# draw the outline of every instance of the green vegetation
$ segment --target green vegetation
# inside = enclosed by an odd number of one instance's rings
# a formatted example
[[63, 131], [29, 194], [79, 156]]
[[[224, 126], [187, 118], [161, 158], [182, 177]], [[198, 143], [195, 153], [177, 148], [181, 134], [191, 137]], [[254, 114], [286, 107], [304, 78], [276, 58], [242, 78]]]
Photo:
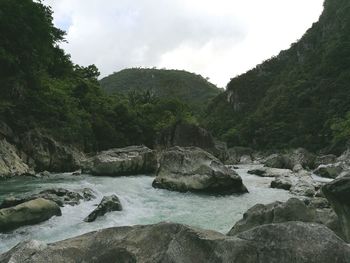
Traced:
[[125, 94], [132, 92], [147, 92], [159, 98], [175, 98], [189, 105], [195, 113], [200, 113], [207, 106], [207, 102], [222, 92], [221, 90], [199, 75], [180, 70], [150, 69], [140, 68], [124, 69], [105, 78], [100, 81], [102, 87], [107, 93], [112, 94], [116, 93]]
[[350, 2], [346, 0], [325, 0], [324, 11], [319, 20], [306, 33], [301, 40], [291, 46], [289, 50], [283, 51], [276, 57], [270, 59], [255, 68], [240, 76], [231, 80], [225, 93], [218, 96], [209, 107], [206, 125], [216, 135], [226, 140], [232, 145], [239, 145], [252, 146], [258, 148], [274, 148], [305, 147], [311, 150], [317, 150], [327, 147], [335, 152], [342, 150], [339, 146], [345, 146], [345, 142], [350, 139], [349, 115], [347, 115], [350, 110]]
[[64, 38], [64, 32], [54, 27], [52, 21], [52, 10], [41, 3], [30, 0], [0, 0], [0, 59], [1, 63], [0, 78], [0, 120], [6, 122], [19, 134], [32, 129], [40, 129], [45, 131], [61, 141], [73, 144], [87, 151], [91, 151], [134, 144], [144, 144], [153, 147], [154, 138], [161, 129], [179, 121], [196, 122], [185, 104], [175, 99], [159, 99], [144, 91], [130, 93], [124, 96], [108, 96], [103, 92], [97, 79], [99, 75], [98, 69], [93, 65], [86, 67], [81, 67], [72, 63], [69, 56], [58, 45]]

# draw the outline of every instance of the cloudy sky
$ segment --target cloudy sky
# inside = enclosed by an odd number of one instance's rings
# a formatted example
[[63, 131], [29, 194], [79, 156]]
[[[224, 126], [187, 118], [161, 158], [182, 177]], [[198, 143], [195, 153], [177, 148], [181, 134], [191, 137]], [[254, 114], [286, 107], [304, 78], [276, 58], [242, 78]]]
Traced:
[[53, 8], [55, 25], [67, 31], [67, 42], [61, 45], [71, 55], [74, 62], [83, 65], [96, 64], [104, 76], [128, 67], [152, 67], [174, 69], [183, 69], [200, 74], [219, 86], [224, 88], [231, 78], [246, 71], [266, 59], [278, 54], [280, 50], [285, 49], [302, 36], [305, 31], [317, 20], [322, 11], [323, 0], [102, 0], [43, 0]]

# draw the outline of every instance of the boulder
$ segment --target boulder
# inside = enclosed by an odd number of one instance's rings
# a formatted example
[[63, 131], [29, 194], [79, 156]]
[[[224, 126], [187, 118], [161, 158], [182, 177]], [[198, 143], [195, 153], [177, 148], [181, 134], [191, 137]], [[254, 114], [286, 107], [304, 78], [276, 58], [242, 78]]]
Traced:
[[39, 223], [47, 220], [54, 216], [61, 216], [61, 211], [58, 205], [54, 202], [42, 198], [38, 198], [33, 200], [22, 203], [13, 207], [8, 208], [0, 209], [0, 232], [4, 232], [12, 230], [25, 225], [30, 225]]
[[154, 225], [110, 228], [97, 231], [48, 245], [42, 242], [34, 241], [25, 241], [0, 256], [0, 262], [7, 263], [11, 262], [42, 263], [65, 262], [137, 262], [144, 263], [149, 262], [160, 263], [181, 262], [186, 263], [199, 262], [222, 263], [240, 262], [255, 263], [267, 262], [272, 263], [335, 263], [348, 263], [350, 256], [350, 247], [324, 226], [316, 224], [299, 222], [288, 222], [279, 224], [270, 224], [257, 227], [233, 237], [214, 232], [172, 223], [161, 223]]
[[293, 184], [293, 183], [290, 177], [286, 176], [280, 176], [282, 177], [277, 177], [272, 181], [271, 182], [270, 187], [273, 188], [288, 190], [290, 190]]
[[316, 193], [315, 187], [312, 181], [305, 178], [299, 178], [295, 184], [294, 183], [290, 189], [290, 192], [295, 195], [311, 197], [313, 197]]
[[317, 156], [315, 160], [315, 167], [319, 167], [321, 165], [326, 165], [336, 163], [337, 159], [337, 156], [332, 154], [328, 154], [330, 155], [325, 155]]
[[116, 195], [112, 195], [110, 196], [104, 196], [102, 200], [96, 209], [87, 216], [84, 220], [86, 222], [92, 222], [96, 220], [97, 218], [102, 216], [109, 212], [116, 211], [122, 211], [122, 206], [119, 199]]
[[24, 175], [31, 173], [31, 171], [29, 167], [20, 156], [19, 153], [18, 149], [13, 145], [9, 143], [6, 139], [1, 139], [0, 142], [0, 178], [5, 177]]
[[342, 177], [327, 184], [322, 187], [322, 191], [336, 213], [338, 215], [345, 238], [347, 242], [350, 242], [350, 184], [350, 177]]
[[21, 139], [21, 143], [22, 149], [26, 154], [28, 156], [34, 160], [35, 171], [42, 171], [46, 170], [52, 172], [72, 172], [77, 170], [81, 168], [82, 164], [86, 158], [84, 154], [76, 148], [72, 146], [68, 146], [60, 143], [54, 139], [52, 137], [37, 130], [33, 130], [24, 134]]
[[155, 180], [153, 182], [153, 187], [184, 192], [188, 191], [209, 193], [218, 194], [222, 194], [245, 193], [247, 190], [242, 181], [241, 177], [234, 171], [228, 168], [219, 161], [219, 160], [209, 153], [197, 147], [188, 147], [184, 148], [178, 147], [173, 147], [163, 153], [160, 162], [160, 166], [157, 171]]
[[92, 190], [88, 188], [84, 188], [80, 193], [61, 188], [55, 188], [53, 189], [47, 189], [40, 192], [39, 193], [24, 197], [16, 197], [10, 196], [4, 199], [0, 206], [0, 208], [6, 208], [14, 206], [32, 200], [39, 198], [43, 198], [47, 200], [51, 200], [61, 207], [65, 205], [70, 205], [74, 206], [79, 204], [81, 200], [89, 201], [95, 198], [95, 196]]
[[315, 167], [315, 163], [316, 157], [315, 155], [302, 148], [297, 149], [284, 154], [274, 154], [269, 156], [264, 162], [265, 166], [273, 168], [288, 169], [293, 170], [294, 167], [299, 164], [305, 169], [312, 169]]
[[317, 175], [321, 177], [330, 178], [334, 179], [340, 175], [343, 171], [343, 168], [339, 165], [323, 165], [321, 166], [320, 166], [313, 172]]
[[315, 209], [308, 208], [303, 202], [296, 198], [290, 198], [287, 202], [283, 203], [278, 201], [267, 205], [258, 204], [249, 209], [244, 213], [243, 218], [235, 224], [233, 228], [229, 231], [228, 235], [235, 235], [261, 225], [274, 223], [278, 223], [292, 221], [313, 222], [315, 221], [316, 211]]
[[130, 175], [145, 174], [154, 173], [157, 168], [157, 159], [156, 152], [144, 146], [130, 146], [125, 148], [118, 148], [112, 149], [98, 153], [96, 156], [92, 157], [84, 168], [85, 172], [89, 172], [94, 175], [99, 176], [115, 176]]

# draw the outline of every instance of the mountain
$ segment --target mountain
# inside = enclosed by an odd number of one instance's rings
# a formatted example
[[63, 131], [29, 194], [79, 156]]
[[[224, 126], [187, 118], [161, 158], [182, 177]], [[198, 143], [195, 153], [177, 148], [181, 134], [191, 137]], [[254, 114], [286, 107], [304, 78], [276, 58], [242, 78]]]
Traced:
[[102, 87], [108, 94], [118, 93], [127, 94], [130, 92], [149, 92], [157, 97], [164, 98], [176, 98], [195, 109], [201, 109], [213, 98], [222, 92], [221, 90], [204, 78], [202, 76], [181, 70], [148, 69], [142, 68], [132, 68], [130, 69], [125, 69], [104, 78], [100, 81]]
[[206, 125], [214, 134], [224, 139], [231, 145], [247, 145], [259, 148], [283, 148], [303, 146], [312, 150], [318, 150], [329, 147], [335, 151], [340, 147], [344, 146], [346, 141], [350, 138], [350, 77], [350, 0], [325, 0], [324, 5], [324, 10], [318, 22], [313, 25], [298, 42], [291, 45], [290, 49], [283, 51], [277, 56], [266, 61], [246, 73], [231, 80], [225, 92], [218, 95], [208, 107]]

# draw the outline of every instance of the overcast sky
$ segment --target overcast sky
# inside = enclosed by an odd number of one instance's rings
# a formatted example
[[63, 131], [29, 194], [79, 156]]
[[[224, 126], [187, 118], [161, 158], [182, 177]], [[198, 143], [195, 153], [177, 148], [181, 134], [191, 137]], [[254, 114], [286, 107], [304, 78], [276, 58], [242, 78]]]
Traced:
[[246, 71], [266, 59], [278, 54], [280, 50], [285, 49], [302, 36], [307, 29], [317, 20], [322, 11], [323, 5], [323, 0], [102, 0], [43, 0], [53, 8], [55, 25], [60, 28], [66, 30], [68, 42], [61, 45], [71, 55], [74, 63], [85, 65], [96, 64], [104, 76], [128, 67], [154, 67], [172, 69], [182, 69], [200, 74], [205, 77], [209, 77], [211, 82], [223, 88], [231, 78]]

